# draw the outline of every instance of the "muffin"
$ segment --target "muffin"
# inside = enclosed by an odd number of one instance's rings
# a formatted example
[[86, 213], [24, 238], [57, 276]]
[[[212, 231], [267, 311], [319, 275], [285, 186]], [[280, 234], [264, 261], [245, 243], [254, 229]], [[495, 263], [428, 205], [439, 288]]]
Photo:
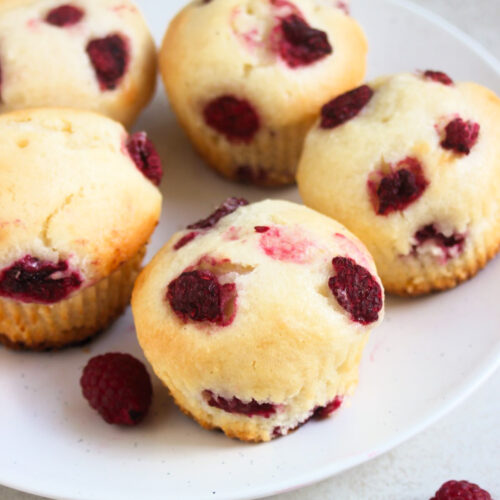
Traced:
[[383, 313], [383, 291], [371, 257], [361, 243], [340, 224], [303, 206], [283, 201], [269, 200], [246, 206], [245, 200], [233, 198], [228, 200], [209, 217], [175, 234], [139, 276], [133, 291], [132, 308], [139, 342], [154, 371], [168, 388], [179, 407], [205, 428], [221, 428], [228, 436], [247, 441], [267, 441], [286, 434], [311, 419], [329, 416], [355, 388], [358, 380], [358, 367], [370, 330], [381, 321]]
[[305, 135], [325, 101], [359, 84], [364, 77], [367, 46], [362, 30], [356, 22], [346, 14], [346, 4], [319, 0], [227, 0], [205, 1], [197, 0], [188, 4], [172, 21], [164, 38], [159, 57], [161, 74], [172, 106], [180, 123], [199, 152], [212, 167], [228, 178], [268, 186], [292, 183]]
[[156, 78], [156, 52], [154, 43], [142, 16], [130, 0], [78, 0], [67, 2], [59, 0], [5, 0], [0, 3], [0, 112], [25, 108], [66, 106], [97, 111], [129, 126], [153, 95]]
[[159, 158], [144, 132], [128, 136], [122, 125], [108, 118], [87, 111], [56, 109], [20, 110], [0, 115], [0, 340], [9, 346], [36, 349], [57, 348], [83, 341], [108, 325], [128, 304], [134, 280], [139, 271], [146, 244], [158, 221], [161, 205], [161, 195], [156, 186], [162, 173]]
[[402, 74], [380, 78], [324, 105], [320, 119], [307, 137], [298, 172], [299, 190], [306, 205], [336, 218], [362, 239], [373, 256], [386, 290], [403, 295], [414, 295], [450, 288], [471, 277], [497, 253], [500, 242], [500, 101], [493, 92], [475, 83], [454, 83], [450, 77], [442, 72], [429, 70], [415, 74]]

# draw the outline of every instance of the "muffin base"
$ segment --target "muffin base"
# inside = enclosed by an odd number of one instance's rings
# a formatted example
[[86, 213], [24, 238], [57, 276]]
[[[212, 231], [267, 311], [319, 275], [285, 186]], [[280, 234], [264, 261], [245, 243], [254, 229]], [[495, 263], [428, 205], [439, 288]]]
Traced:
[[144, 245], [136, 254], [107, 277], [64, 300], [52, 305], [24, 303], [8, 298], [0, 298], [0, 342], [6, 346], [15, 349], [44, 350], [57, 349], [83, 343], [108, 326], [121, 314], [129, 303], [134, 282], [139, 272], [146, 248]]

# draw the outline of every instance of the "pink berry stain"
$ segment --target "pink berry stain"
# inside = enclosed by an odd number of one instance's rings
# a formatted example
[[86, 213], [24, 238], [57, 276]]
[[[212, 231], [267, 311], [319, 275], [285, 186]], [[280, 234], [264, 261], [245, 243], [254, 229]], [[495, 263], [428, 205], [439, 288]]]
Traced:
[[441, 84], [450, 86], [454, 83], [452, 79], [445, 73], [440, 71], [428, 70], [426, 70], [423, 74], [424, 78], [435, 82], [441, 83]]
[[190, 229], [209, 229], [215, 226], [221, 219], [230, 214], [236, 211], [239, 207], [248, 205], [248, 201], [243, 198], [230, 197], [226, 200], [211, 214], [206, 218], [189, 225], [187, 228]]
[[210, 101], [203, 110], [204, 119], [206, 124], [224, 136], [229, 142], [236, 143], [250, 143], [260, 128], [260, 119], [255, 109], [248, 100], [230, 95], [222, 95]]
[[346, 15], [349, 15], [350, 13], [349, 4], [343, 1], [337, 1], [335, 6], [339, 9], [343, 11]]
[[272, 43], [273, 49], [277, 52], [290, 68], [296, 68], [310, 65], [318, 61], [331, 54], [333, 50], [328, 40], [327, 34], [323, 31], [310, 27], [301, 15], [293, 13], [281, 19], [272, 36]]
[[177, 241], [173, 247], [174, 250], [178, 250], [185, 246], [196, 238], [200, 233], [196, 231], [192, 231], [182, 237]]
[[301, 264], [308, 262], [311, 257], [311, 249], [315, 248], [315, 244], [304, 236], [300, 228], [293, 228], [285, 226], [273, 226], [261, 234], [260, 239], [260, 246], [267, 256], [280, 261]]
[[74, 6], [70, 4], [65, 4], [58, 7], [54, 8], [50, 10], [44, 20], [49, 24], [59, 27], [63, 28], [72, 26], [80, 22], [84, 15], [84, 11], [78, 7]]
[[320, 127], [326, 129], [331, 129], [343, 124], [348, 121], [357, 116], [360, 112], [369, 102], [373, 95], [373, 91], [368, 85], [364, 85], [341, 95], [335, 98], [324, 105], [321, 110], [321, 116]]
[[466, 234], [454, 233], [447, 236], [440, 232], [436, 224], [430, 224], [423, 227], [416, 232], [414, 238], [417, 243], [413, 245], [412, 254], [415, 255], [419, 247], [426, 245], [432, 245], [435, 247], [440, 249], [442, 257], [442, 263], [446, 264], [447, 261], [460, 255], [463, 251], [466, 239]]
[[279, 406], [272, 403], [259, 403], [253, 399], [248, 402], [244, 402], [237, 397], [233, 397], [229, 399], [216, 394], [212, 391], [206, 389], [202, 394], [209, 406], [217, 408], [229, 413], [234, 413], [244, 415], [250, 417], [257, 416], [265, 418], [268, 418], [275, 414]]
[[158, 186], [161, 181], [163, 173], [161, 160], [152, 142], [147, 136], [146, 132], [137, 132], [127, 137], [126, 148], [131, 158], [142, 173], [147, 178], [154, 184]]
[[236, 302], [237, 296], [236, 285], [232, 283], [221, 284], [217, 276], [210, 271], [204, 270], [193, 270], [184, 272], [168, 285], [166, 297], [177, 316], [185, 323], [189, 321], [214, 323], [220, 326], [227, 326], [233, 321], [236, 311]]
[[386, 172], [378, 171], [371, 174], [367, 183], [369, 193], [375, 212], [379, 215], [384, 216], [396, 211], [402, 211], [421, 197], [429, 184], [424, 174], [423, 169], [420, 163], [416, 158], [408, 157], [399, 162], [394, 166], [389, 165], [391, 171], [387, 173]]
[[348, 255], [353, 257], [355, 261], [361, 263], [359, 264], [365, 267], [369, 267], [370, 264], [365, 252], [360, 249], [356, 243], [344, 235], [340, 233], [334, 234], [335, 241], [340, 250], [339, 253]]
[[445, 137], [441, 143], [441, 145], [444, 149], [451, 150], [459, 154], [468, 155], [473, 147], [476, 143], [478, 138], [480, 128], [480, 124], [470, 121], [466, 122], [460, 118], [455, 118], [447, 124], [444, 130]]
[[53, 304], [64, 299], [81, 286], [82, 278], [78, 272], [70, 270], [67, 261], [50, 262], [41, 260], [29, 254], [15, 262], [10, 267], [3, 269], [0, 273], [0, 296], [29, 303]]
[[328, 283], [329, 287], [340, 306], [346, 310], [350, 315], [352, 321], [367, 325], [378, 320], [379, 314], [383, 305], [382, 290], [379, 284], [367, 269], [357, 264], [354, 260], [344, 257], [335, 257], [332, 262], [336, 275], [330, 278]]
[[105, 37], [91, 40], [86, 46], [86, 50], [96, 74], [101, 91], [107, 91], [116, 89], [125, 73], [129, 62], [129, 55], [128, 44], [124, 37], [118, 34], [113, 34]]

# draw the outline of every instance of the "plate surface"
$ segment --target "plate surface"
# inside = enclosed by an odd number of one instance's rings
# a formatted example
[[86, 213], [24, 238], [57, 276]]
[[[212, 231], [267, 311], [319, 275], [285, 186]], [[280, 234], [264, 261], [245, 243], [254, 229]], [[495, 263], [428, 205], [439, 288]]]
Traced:
[[[416, 300], [388, 299], [385, 323], [373, 333], [362, 362], [359, 387], [354, 398], [329, 421], [308, 424], [286, 438], [259, 445], [249, 445], [228, 439], [219, 433], [204, 431], [176, 409], [158, 380], [154, 381], [155, 396], [151, 416], [137, 429], [121, 429], [106, 425], [89, 407], [80, 394], [79, 377], [87, 359], [99, 353], [121, 350], [143, 358], [137, 343], [130, 311], [87, 347], [48, 354], [18, 353], [0, 349], [0, 481], [7, 486], [50, 497], [80, 500], [152, 500], [168, 498], [254, 498], [309, 484], [379, 455], [424, 428], [458, 403], [494, 371], [500, 360], [500, 310], [498, 306], [500, 259], [496, 259], [474, 279], [452, 291]], [[496, 61], [468, 38], [425, 11], [397, 0], [354, 0], [353, 14], [365, 28], [370, 44], [368, 79], [384, 73], [420, 69], [442, 69], [458, 80], [472, 79], [500, 91], [500, 72]], [[255, 201], [269, 196], [300, 201], [295, 188], [267, 191], [227, 183], [207, 169], [193, 151], [172, 116], [160, 84], [157, 96], [135, 128], [148, 130], [163, 157], [166, 169], [162, 190], [165, 198], [162, 220], [154, 236], [147, 258], [156, 252], [174, 231], [203, 216], [222, 200], [236, 194]], [[138, 0], [158, 41], [172, 15], [184, 2], [180, 0]]]

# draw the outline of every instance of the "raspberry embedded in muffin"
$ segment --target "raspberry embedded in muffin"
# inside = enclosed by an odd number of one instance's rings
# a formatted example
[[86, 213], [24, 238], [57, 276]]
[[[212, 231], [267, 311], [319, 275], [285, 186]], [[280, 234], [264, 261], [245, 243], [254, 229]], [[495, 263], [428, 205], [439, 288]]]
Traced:
[[187, 226], [188, 229], [208, 229], [213, 227], [223, 218], [229, 215], [234, 212], [240, 207], [248, 205], [248, 201], [243, 198], [230, 197], [226, 200], [211, 214], [207, 217]]
[[9, 298], [29, 303], [34, 302], [46, 304], [56, 303], [65, 298], [80, 287], [82, 280], [79, 272], [71, 270], [67, 261], [50, 262], [41, 260], [31, 255], [27, 255], [0, 272], [0, 295]]
[[320, 126], [324, 129], [331, 129], [343, 124], [358, 115], [363, 108], [369, 103], [373, 95], [373, 90], [367, 85], [363, 85], [336, 98], [325, 104], [321, 109], [321, 119]]
[[217, 276], [208, 270], [193, 270], [184, 272], [170, 283], [167, 290], [167, 298], [171, 307], [182, 321], [209, 322], [224, 326], [230, 324], [234, 317], [237, 294], [235, 283], [221, 284]]
[[326, 32], [310, 27], [303, 18], [296, 14], [290, 14], [281, 20], [279, 27], [281, 36], [277, 46], [280, 55], [290, 68], [295, 68], [303, 66], [307, 66], [319, 60], [332, 53], [333, 50], [328, 40]]
[[385, 173], [382, 169], [370, 174], [367, 185], [369, 192], [375, 211], [378, 215], [387, 215], [395, 211], [402, 211], [422, 196], [429, 183], [425, 177], [422, 166], [418, 160], [414, 158], [408, 157], [398, 162], [395, 167], [389, 166], [389, 172]]
[[354, 260], [344, 257], [335, 257], [332, 262], [336, 275], [331, 277], [328, 283], [330, 289], [340, 305], [350, 314], [353, 321], [363, 324], [368, 324], [378, 320], [379, 314], [383, 306], [382, 289], [378, 283], [368, 270], [357, 264]]
[[438, 230], [436, 224], [428, 224], [417, 231], [414, 236], [415, 242], [412, 247], [412, 253], [415, 254], [422, 250], [423, 247], [429, 245], [440, 250], [441, 256], [445, 262], [460, 255], [463, 251], [466, 240], [466, 235], [455, 232], [452, 233], [447, 236], [442, 232]]
[[126, 147], [129, 154], [139, 170], [154, 184], [158, 186], [161, 182], [163, 171], [160, 157], [155, 148], [154, 145], [145, 132], [137, 132], [127, 137]]
[[476, 143], [478, 138], [480, 128], [479, 124], [471, 121], [466, 122], [461, 118], [455, 118], [447, 124], [444, 131], [445, 133], [445, 137], [441, 143], [441, 146], [445, 149], [452, 150], [460, 154], [468, 155], [473, 147]]
[[277, 406], [271, 403], [259, 403], [253, 399], [250, 401], [245, 403], [235, 396], [230, 399], [215, 394], [209, 390], [204, 390], [203, 395], [209, 406], [217, 408], [229, 413], [241, 414], [248, 417], [259, 416], [264, 418], [268, 418], [276, 413], [277, 409]]
[[84, 11], [80, 8], [70, 4], [65, 4], [58, 7], [52, 9], [46, 14], [45, 21], [50, 24], [59, 27], [67, 27], [72, 26], [78, 23], [82, 19], [84, 15]]
[[453, 81], [446, 73], [439, 71], [430, 70], [426, 70], [423, 74], [423, 75], [426, 79], [430, 80], [446, 85], [453, 85]]
[[104, 37], [91, 40], [86, 47], [86, 51], [94, 68], [101, 90], [106, 91], [115, 90], [118, 86], [126, 71], [129, 58], [129, 52], [126, 39], [121, 34], [115, 34]]
[[253, 106], [245, 99], [239, 98], [229, 95], [223, 95], [209, 102], [205, 107], [203, 111], [203, 115], [206, 123], [218, 132], [222, 134], [231, 142], [241, 142], [250, 143], [260, 127], [260, 120], [258, 115]]

